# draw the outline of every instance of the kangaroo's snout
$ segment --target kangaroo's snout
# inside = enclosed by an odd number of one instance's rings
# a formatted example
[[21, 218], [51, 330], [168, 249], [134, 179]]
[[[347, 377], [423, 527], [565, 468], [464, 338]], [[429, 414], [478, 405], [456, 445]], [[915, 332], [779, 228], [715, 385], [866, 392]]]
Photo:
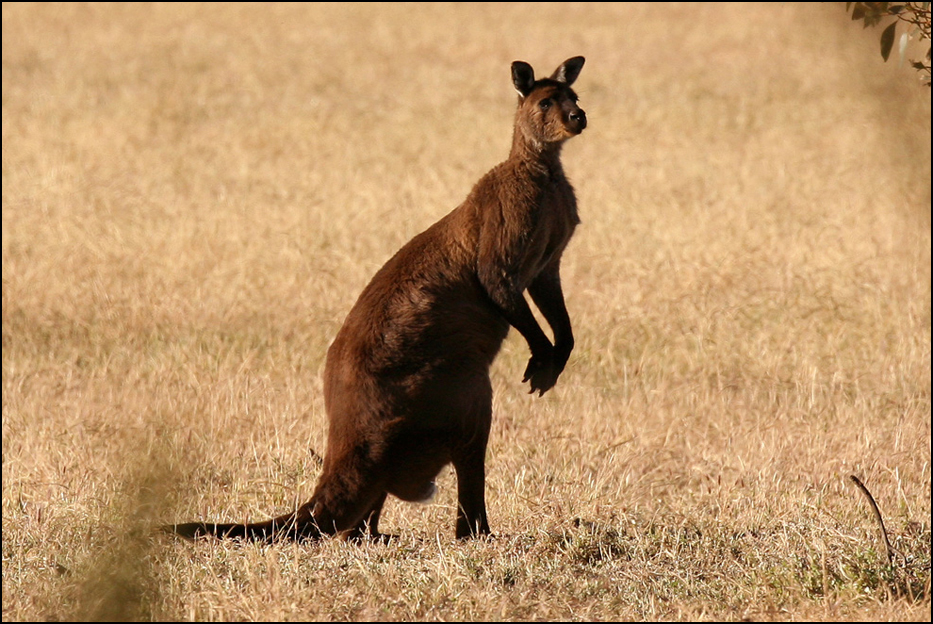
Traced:
[[578, 134], [587, 127], [587, 120], [585, 111], [579, 108], [569, 113], [569, 121], [571, 126], [576, 132]]

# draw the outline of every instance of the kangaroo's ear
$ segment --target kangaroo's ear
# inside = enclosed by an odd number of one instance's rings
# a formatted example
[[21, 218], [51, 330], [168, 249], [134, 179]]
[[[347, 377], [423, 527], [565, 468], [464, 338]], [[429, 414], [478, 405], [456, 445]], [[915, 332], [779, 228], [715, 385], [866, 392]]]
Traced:
[[577, 56], [569, 59], [556, 69], [551, 79], [564, 83], [568, 86], [572, 85], [577, 78], [585, 62], [585, 58], [581, 56]]
[[511, 66], [512, 77], [514, 86], [519, 95], [523, 98], [529, 94], [533, 88], [535, 81], [533, 68], [528, 63], [521, 61], [514, 61]]

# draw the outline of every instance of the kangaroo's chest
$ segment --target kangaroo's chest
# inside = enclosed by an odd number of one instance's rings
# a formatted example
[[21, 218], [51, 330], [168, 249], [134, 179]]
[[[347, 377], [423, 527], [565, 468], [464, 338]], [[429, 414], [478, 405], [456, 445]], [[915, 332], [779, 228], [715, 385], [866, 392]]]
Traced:
[[535, 225], [531, 243], [532, 250], [531, 259], [537, 264], [535, 268], [539, 271], [559, 257], [567, 245], [579, 221], [576, 199], [572, 188], [566, 180], [560, 180], [548, 185], [541, 194], [532, 220]]

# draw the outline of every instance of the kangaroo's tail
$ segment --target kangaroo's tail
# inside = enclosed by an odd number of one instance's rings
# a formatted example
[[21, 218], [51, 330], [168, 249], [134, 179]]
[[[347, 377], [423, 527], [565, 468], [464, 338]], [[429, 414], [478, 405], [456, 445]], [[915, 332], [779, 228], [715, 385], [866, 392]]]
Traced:
[[224, 523], [194, 522], [165, 525], [161, 527], [163, 531], [188, 539], [194, 539], [202, 537], [214, 537], [224, 539], [240, 539], [261, 542], [271, 542], [281, 540], [298, 540], [317, 539], [323, 536], [312, 515], [299, 511], [259, 523]]

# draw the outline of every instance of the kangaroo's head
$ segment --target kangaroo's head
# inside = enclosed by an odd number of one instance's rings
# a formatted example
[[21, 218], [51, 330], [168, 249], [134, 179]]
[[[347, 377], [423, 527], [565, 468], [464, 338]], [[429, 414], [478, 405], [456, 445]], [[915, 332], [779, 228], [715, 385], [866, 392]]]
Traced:
[[560, 65], [549, 78], [535, 80], [533, 68], [527, 63], [522, 61], [513, 62], [511, 68], [514, 87], [520, 96], [516, 118], [516, 131], [521, 133], [524, 139], [539, 145], [560, 143], [581, 133], [587, 124], [585, 112], [577, 105], [578, 98], [571, 86], [577, 78], [585, 62], [584, 57], [578, 56], [569, 59]]

